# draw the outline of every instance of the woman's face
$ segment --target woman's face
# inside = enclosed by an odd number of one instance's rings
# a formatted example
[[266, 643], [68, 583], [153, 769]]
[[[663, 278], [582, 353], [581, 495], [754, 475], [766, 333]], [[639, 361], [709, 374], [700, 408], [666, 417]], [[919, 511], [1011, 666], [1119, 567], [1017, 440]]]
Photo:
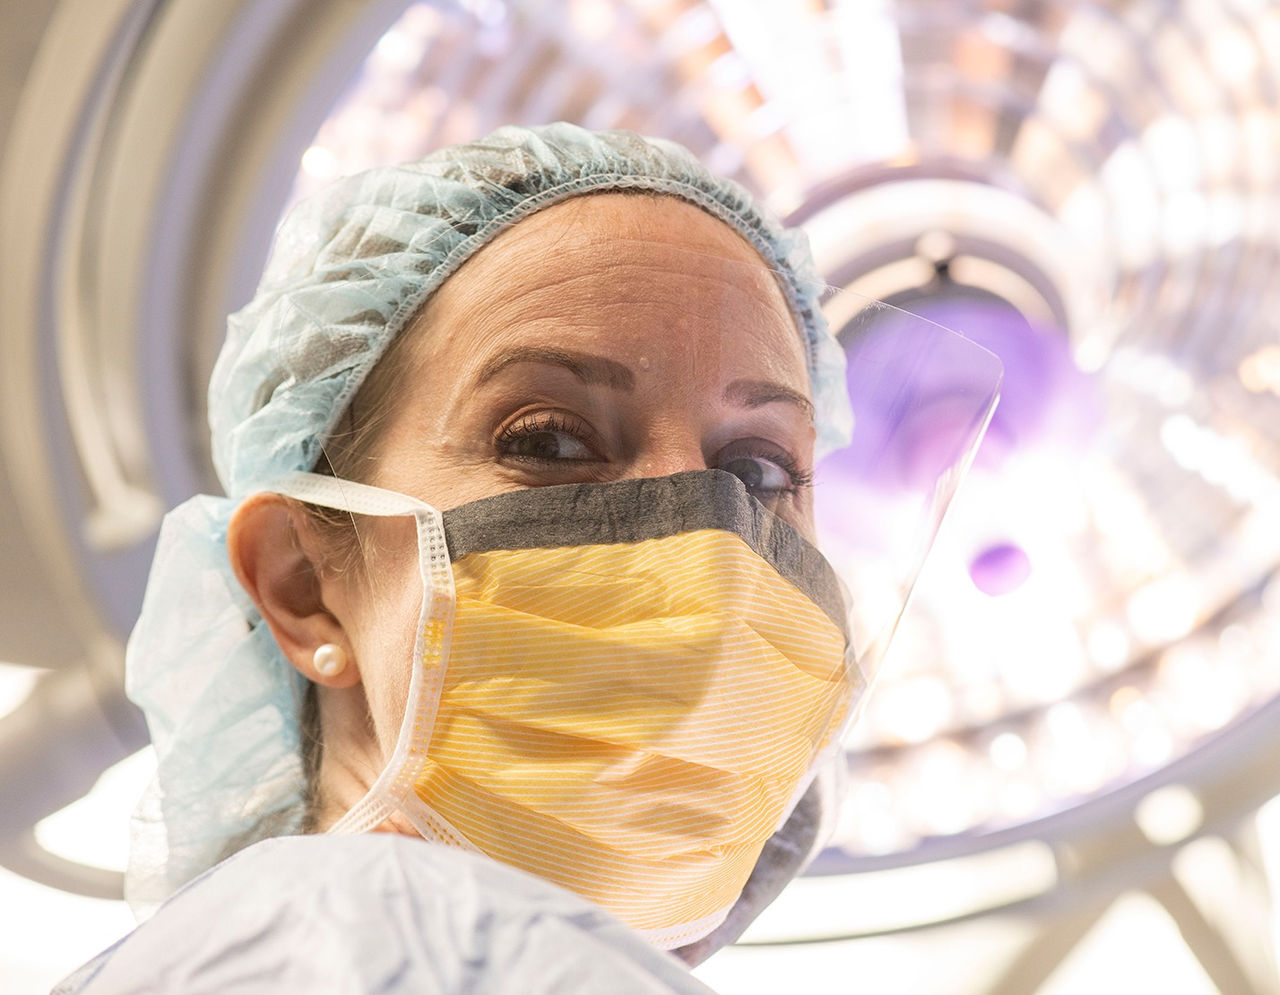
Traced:
[[601, 482], [718, 467], [740, 475], [756, 495], [798, 528], [811, 532], [810, 476], [814, 435], [804, 348], [785, 300], [760, 256], [737, 233], [699, 209], [670, 197], [605, 194], [573, 199], [523, 220], [480, 252], [442, 285], [415, 323], [413, 369], [379, 446], [370, 483], [415, 495], [442, 509], [516, 488], [574, 482]]
[[[804, 346], [784, 297], [758, 253], [733, 230], [696, 207], [669, 197], [604, 194], [573, 199], [521, 221], [478, 253], [443, 284], [410, 329], [409, 368], [381, 435], [368, 483], [416, 496], [442, 509], [514, 489], [574, 482], [603, 482], [719, 467], [741, 477], [753, 493], [803, 533], [812, 535], [811, 477], [814, 430]], [[352, 645], [383, 759], [389, 756], [400, 727], [420, 596], [412, 521], [397, 518], [376, 524], [375, 569], [353, 583], [342, 622]]]

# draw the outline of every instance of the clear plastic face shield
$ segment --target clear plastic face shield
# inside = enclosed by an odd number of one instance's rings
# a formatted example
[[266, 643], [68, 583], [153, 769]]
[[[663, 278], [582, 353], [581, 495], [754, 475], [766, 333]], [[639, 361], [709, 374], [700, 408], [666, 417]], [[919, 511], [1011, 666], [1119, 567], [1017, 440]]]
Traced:
[[971, 464], [997, 404], [1003, 368], [997, 356], [959, 333], [891, 305], [845, 291], [831, 297], [823, 308], [847, 360], [845, 383], [855, 426], [847, 443], [819, 459], [813, 484], [818, 545], [846, 586], [851, 634], [868, 691], [879, 671], [915, 583], [952, 500]]
[[354, 647], [374, 712], [374, 684], [396, 669], [412, 674], [395, 753], [367, 797], [334, 828], [366, 831], [396, 813], [428, 839], [485, 853], [590, 898], [665, 948], [684, 947], [724, 923], [772, 837], [784, 829], [819, 768], [834, 758], [882, 661], [912, 585], [994, 407], [1001, 371], [997, 358], [952, 331], [880, 303], [833, 298], [839, 341], [807, 347], [779, 281], [737, 235], [643, 227], [601, 239], [589, 219], [556, 236], [550, 253], [533, 217], [526, 242], [497, 240], [449, 279], [405, 334], [421, 337], [392, 360], [413, 363], [384, 427], [375, 468], [360, 482], [302, 473], [271, 488], [311, 503], [361, 515], [414, 517], [417, 531], [416, 617], [389, 607], [370, 627], [413, 627], [412, 658], [381, 665]]

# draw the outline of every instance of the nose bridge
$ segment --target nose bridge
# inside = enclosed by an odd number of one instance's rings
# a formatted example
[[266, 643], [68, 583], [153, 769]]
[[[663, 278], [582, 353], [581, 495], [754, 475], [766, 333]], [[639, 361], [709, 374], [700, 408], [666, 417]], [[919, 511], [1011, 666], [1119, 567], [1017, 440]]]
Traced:
[[706, 469], [707, 461], [703, 446], [701, 427], [690, 412], [668, 411], [652, 420], [636, 452], [635, 465], [636, 475], [643, 477], [658, 477], [686, 471]]

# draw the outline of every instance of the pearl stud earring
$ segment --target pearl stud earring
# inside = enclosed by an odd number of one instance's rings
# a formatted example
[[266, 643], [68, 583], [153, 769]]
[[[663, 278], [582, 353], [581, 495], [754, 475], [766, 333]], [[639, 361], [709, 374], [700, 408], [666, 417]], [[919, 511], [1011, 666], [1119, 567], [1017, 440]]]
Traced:
[[339, 645], [327, 643], [319, 646], [315, 651], [313, 657], [313, 667], [321, 675], [325, 677], [334, 677], [341, 673], [347, 666], [347, 660], [345, 652]]

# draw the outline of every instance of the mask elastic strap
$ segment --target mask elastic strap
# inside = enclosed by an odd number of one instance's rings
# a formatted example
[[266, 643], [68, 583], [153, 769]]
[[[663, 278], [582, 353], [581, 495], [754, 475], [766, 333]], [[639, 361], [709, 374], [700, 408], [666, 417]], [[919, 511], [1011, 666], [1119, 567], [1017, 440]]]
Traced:
[[332, 834], [353, 834], [373, 830], [401, 807], [426, 759], [448, 659], [455, 600], [453, 576], [440, 511], [422, 501], [396, 492], [320, 474], [299, 472], [282, 477], [262, 489], [335, 510], [380, 517], [413, 516], [416, 522], [420, 573], [423, 589], [408, 700], [395, 752], [365, 796], [328, 830]]

